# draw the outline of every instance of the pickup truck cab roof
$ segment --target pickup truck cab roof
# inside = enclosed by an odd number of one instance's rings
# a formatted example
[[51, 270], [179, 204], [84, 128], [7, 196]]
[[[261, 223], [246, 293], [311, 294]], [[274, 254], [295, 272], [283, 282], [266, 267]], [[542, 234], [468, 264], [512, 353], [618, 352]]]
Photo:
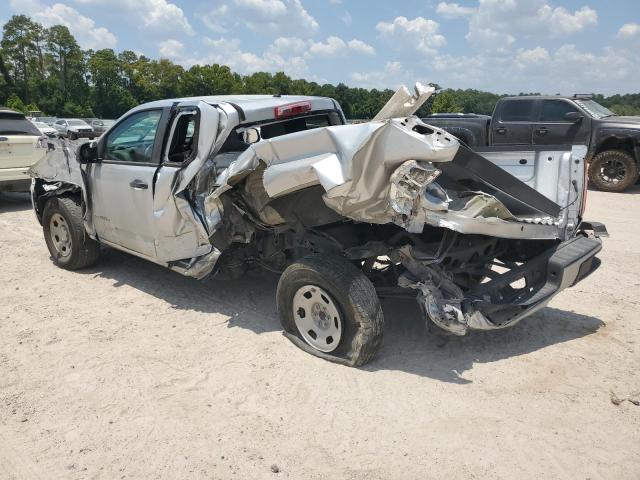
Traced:
[[310, 105], [309, 111], [337, 110], [342, 114], [341, 109], [335, 100], [325, 97], [282, 95], [220, 95], [216, 96], [202, 96], [160, 100], [141, 105], [129, 111], [126, 115], [139, 111], [155, 108], [166, 108], [177, 104], [188, 105], [197, 105], [200, 101], [213, 105], [224, 103], [232, 105], [238, 112], [242, 123], [253, 123], [268, 120], [274, 118], [274, 109], [297, 103], [304, 103]]

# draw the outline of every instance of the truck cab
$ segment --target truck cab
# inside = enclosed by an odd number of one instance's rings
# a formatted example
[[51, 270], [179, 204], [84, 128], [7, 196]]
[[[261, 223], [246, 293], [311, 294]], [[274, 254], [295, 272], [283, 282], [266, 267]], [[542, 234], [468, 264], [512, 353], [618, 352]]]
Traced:
[[620, 117], [596, 102], [591, 95], [576, 95], [569, 97], [557, 96], [522, 96], [501, 98], [497, 103], [492, 116], [469, 114], [437, 114], [424, 118], [425, 122], [445, 129], [471, 147], [532, 146], [584, 145], [588, 147], [589, 178], [593, 186], [603, 191], [618, 192], [623, 191], [638, 180], [638, 167], [640, 160], [640, 117]]
[[499, 101], [495, 108], [491, 123], [490, 143], [494, 145], [540, 145], [589, 144], [591, 129], [591, 118], [584, 114], [574, 102], [567, 98], [547, 97], [529, 97], [523, 96], [509, 98]]

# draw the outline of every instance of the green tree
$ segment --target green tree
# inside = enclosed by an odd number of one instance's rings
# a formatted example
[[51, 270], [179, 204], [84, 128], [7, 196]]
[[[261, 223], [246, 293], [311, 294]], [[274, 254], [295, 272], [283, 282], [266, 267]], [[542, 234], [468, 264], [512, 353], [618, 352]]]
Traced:
[[431, 109], [431, 113], [454, 113], [463, 112], [463, 108], [458, 104], [458, 99], [454, 91], [450, 90], [443, 90], [436, 95], [433, 101]]
[[91, 108], [97, 115], [107, 118], [114, 118], [119, 116], [124, 112], [133, 107], [136, 103], [130, 92], [123, 87], [123, 80], [121, 74], [120, 64], [117, 57], [112, 49], [103, 49], [92, 53], [89, 57], [88, 62], [88, 68], [90, 76], [91, 88]]
[[8, 108], [21, 112], [26, 113], [26, 107], [23, 101], [14, 93], [12, 93], [8, 98], [7, 102], [6, 103]]
[[22, 95], [22, 100], [26, 102], [30, 100], [29, 82], [31, 73], [31, 67], [39, 62], [36, 61], [38, 49], [37, 41], [41, 31], [41, 26], [34, 22], [28, 17], [24, 15], [14, 15], [3, 27], [3, 37], [0, 43], [6, 62], [11, 72], [18, 90]]

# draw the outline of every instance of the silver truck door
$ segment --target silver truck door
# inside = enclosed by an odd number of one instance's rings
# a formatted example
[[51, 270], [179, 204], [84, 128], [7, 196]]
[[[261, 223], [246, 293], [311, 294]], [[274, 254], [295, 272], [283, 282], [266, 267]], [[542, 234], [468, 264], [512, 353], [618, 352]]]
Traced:
[[156, 180], [153, 202], [153, 233], [155, 240], [157, 260], [165, 262], [194, 258], [209, 253], [212, 248], [208, 240], [209, 234], [204, 225], [201, 213], [197, 212], [193, 194], [187, 187], [201, 169], [211, 153], [221, 130], [220, 110], [204, 102], [185, 102], [175, 106], [167, 131], [167, 136]]
[[90, 187], [94, 225], [97, 236], [102, 241], [116, 245], [150, 258], [156, 258], [153, 223], [153, 182], [155, 173], [158, 167], [160, 151], [162, 144], [158, 130], [163, 113], [163, 109], [150, 109], [133, 113], [118, 124], [106, 136], [99, 161], [92, 165], [88, 176]]

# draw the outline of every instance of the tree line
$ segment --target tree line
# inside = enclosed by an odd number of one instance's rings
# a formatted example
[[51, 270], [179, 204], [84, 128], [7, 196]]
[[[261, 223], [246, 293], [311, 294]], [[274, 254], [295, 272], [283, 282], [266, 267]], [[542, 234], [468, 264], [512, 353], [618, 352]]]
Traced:
[[[380, 90], [348, 87], [344, 84], [320, 84], [302, 79], [293, 79], [282, 72], [275, 73], [259, 72], [248, 75], [239, 75], [223, 64], [195, 65], [187, 69], [167, 59], [152, 59], [129, 50], [117, 52], [111, 49], [83, 50], [67, 27], [59, 24], [46, 28], [24, 15], [15, 15], [3, 25], [0, 47], [0, 104], [23, 112], [39, 110], [49, 115], [64, 117], [85, 117], [116, 118], [138, 104], [160, 99], [190, 96], [231, 94], [275, 94], [310, 95], [332, 97], [339, 102], [348, 118], [372, 118], [394, 93], [391, 89]], [[439, 92], [419, 110], [418, 115], [443, 112], [456, 112], [490, 114], [501, 95], [471, 89], [463, 90], [443, 89], [435, 85]], [[640, 93], [607, 97], [597, 96], [599, 102], [620, 114], [640, 116]]]

